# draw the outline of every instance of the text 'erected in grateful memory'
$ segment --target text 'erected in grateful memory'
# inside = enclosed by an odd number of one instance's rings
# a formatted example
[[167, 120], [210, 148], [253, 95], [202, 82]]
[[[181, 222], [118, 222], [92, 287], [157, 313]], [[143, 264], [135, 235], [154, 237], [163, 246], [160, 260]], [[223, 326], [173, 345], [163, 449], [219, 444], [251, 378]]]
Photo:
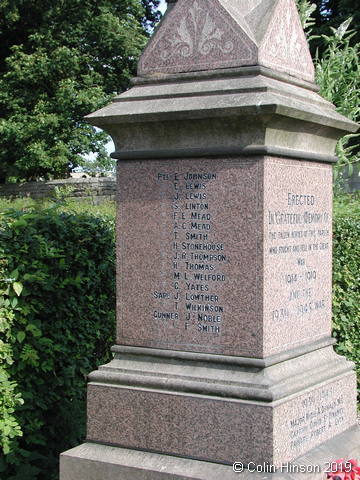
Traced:
[[288, 266], [287, 270], [280, 270], [278, 274], [283, 290], [286, 294], [284, 298], [284, 303], [270, 313], [273, 321], [284, 320], [291, 316], [302, 316], [329, 307], [330, 298], [318, 295], [318, 286], [321, 281], [321, 272], [311, 261], [313, 257], [329, 250], [330, 246], [331, 217], [329, 211], [319, 211], [318, 206], [318, 199], [316, 195], [304, 194], [296, 194], [292, 192], [283, 193], [283, 202], [287, 208], [292, 207], [296, 209], [268, 210], [266, 218], [268, 225], [268, 255], [272, 257], [285, 256]]

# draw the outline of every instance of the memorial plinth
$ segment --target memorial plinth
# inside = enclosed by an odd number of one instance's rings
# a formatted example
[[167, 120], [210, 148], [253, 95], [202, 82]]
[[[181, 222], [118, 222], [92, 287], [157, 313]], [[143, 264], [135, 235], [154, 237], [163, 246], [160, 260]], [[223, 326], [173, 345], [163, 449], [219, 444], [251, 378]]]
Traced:
[[[113, 157], [118, 159], [117, 288], [117, 342], [113, 348], [114, 360], [89, 375], [87, 442], [61, 456], [61, 480], [105, 479], [190, 479], [235, 478], [230, 465], [237, 461], [247, 465], [269, 463], [279, 468], [284, 462], [315, 461], [322, 465], [337, 458], [360, 455], [359, 434], [356, 426], [356, 379], [352, 364], [333, 352], [331, 333], [332, 188], [332, 166], [336, 141], [347, 132], [358, 129], [355, 124], [337, 113], [332, 105], [318, 95], [312, 62], [293, 0], [178, 0], [167, 14], [142, 55], [134, 86], [105, 108], [87, 117], [90, 122], [110, 133], [117, 147]], [[268, 473], [276, 479], [281, 473]]]

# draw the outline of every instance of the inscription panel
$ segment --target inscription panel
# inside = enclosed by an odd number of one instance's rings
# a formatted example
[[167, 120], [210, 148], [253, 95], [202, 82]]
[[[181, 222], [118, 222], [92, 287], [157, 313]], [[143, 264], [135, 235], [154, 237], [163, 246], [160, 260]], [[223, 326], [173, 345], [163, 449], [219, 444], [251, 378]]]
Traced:
[[332, 166], [312, 163], [268, 158], [265, 162], [264, 177], [265, 186], [264, 197], [264, 320], [265, 338], [264, 342], [265, 354], [271, 354], [331, 335], [331, 276], [332, 254]]
[[259, 191], [259, 164], [253, 160], [198, 160], [187, 161], [149, 161], [119, 162], [118, 267], [118, 343], [164, 348], [255, 356], [261, 356], [261, 319], [259, 313], [259, 254], [260, 236], [259, 199], [263, 194]]
[[247, 159], [144, 161], [119, 162], [118, 266], [118, 344], [133, 345], [255, 357], [269, 356], [330, 335], [331, 317], [331, 198], [332, 178], [331, 167], [327, 165], [272, 158]]
[[312, 448], [331, 438], [356, 424], [356, 409], [352, 408], [356, 401], [356, 376], [352, 373], [344, 378], [331, 383], [325, 384], [275, 408], [274, 415], [274, 428], [277, 433], [275, 449], [275, 456], [284, 462], [297, 457]]

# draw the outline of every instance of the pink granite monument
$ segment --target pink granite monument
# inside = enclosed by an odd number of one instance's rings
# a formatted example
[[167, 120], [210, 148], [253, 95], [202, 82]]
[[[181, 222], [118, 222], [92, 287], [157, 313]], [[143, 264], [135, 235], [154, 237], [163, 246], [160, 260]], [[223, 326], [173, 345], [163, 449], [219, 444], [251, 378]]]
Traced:
[[[340, 457], [360, 457], [360, 436], [356, 424], [356, 380], [352, 363], [334, 353], [331, 332], [332, 175], [336, 141], [347, 132], [358, 129], [355, 124], [337, 113], [332, 105], [319, 96], [314, 80], [314, 69], [294, 0], [177, 0], [171, 7], [139, 60], [138, 76], [130, 90], [117, 97], [111, 105], [88, 116], [88, 121], [110, 133], [117, 147], [113, 157], [118, 159], [117, 278], [117, 342], [113, 348], [114, 360], [89, 375], [87, 440], [84, 444], [61, 455], [61, 480], [234, 479], [243, 465], [245, 478], [296, 478], [297, 472], [283, 469], [283, 465], [318, 465], [319, 469], [302, 478], [323, 479], [327, 463]], [[269, 465], [269, 471], [254, 470], [250, 466]]]

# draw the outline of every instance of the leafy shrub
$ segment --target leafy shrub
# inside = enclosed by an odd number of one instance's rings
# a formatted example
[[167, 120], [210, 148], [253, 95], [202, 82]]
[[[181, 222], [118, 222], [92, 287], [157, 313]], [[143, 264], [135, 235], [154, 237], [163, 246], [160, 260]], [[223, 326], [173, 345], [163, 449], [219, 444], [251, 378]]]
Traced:
[[12, 439], [22, 435], [21, 428], [14, 414], [16, 407], [23, 403], [21, 395], [16, 392], [16, 383], [11, 381], [7, 370], [14, 362], [12, 348], [10, 342], [14, 318], [14, 314], [12, 310], [17, 304], [17, 296], [20, 292], [21, 286], [15, 283], [15, 279], [10, 279], [6, 278], [7, 268], [8, 264], [3, 251], [1, 251], [0, 270], [0, 276], [1, 280], [0, 287], [0, 367], [0, 437], [2, 449], [5, 454], [9, 453]]
[[345, 217], [347, 216], [360, 218], [360, 191], [349, 194], [345, 193], [338, 194], [334, 199], [334, 213], [335, 217]]
[[2, 399], [0, 405], [0, 432], [4, 454], [0, 460], [0, 477], [8, 480], [57, 479], [57, 466], [59, 453], [81, 442], [85, 432], [85, 409], [86, 375], [109, 358], [109, 346], [113, 341], [115, 292], [113, 217], [96, 216], [85, 213], [73, 213], [58, 205], [43, 209], [39, 205], [19, 210], [7, 210], [0, 216], [0, 287], [2, 296], [0, 304], [0, 353], [1, 365], [0, 374]]
[[[314, 60], [316, 71], [316, 82], [319, 86], [321, 95], [336, 106], [337, 111], [355, 121], [359, 121], [360, 111], [360, 44], [353, 41], [357, 34], [356, 29], [350, 30], [354, 23], [354, 18], [350, 17], [346, 19], [336, 28], [329, 26], [329, 35], [313, 35], [320, 31], [315, 25], [314, 13], [317, 7], [311, 0], [296, 0], [297, 5], [301, 20], [311, 47], [314, 47], [314, 43], [322, 43], [321, 54], [317, 48]], [[354, 171], [358, 172], [360, 167], [359, 156], [359, 147], [360, 135], [356, 133], [341, 138], [337, 144], [336, 153], [339, 159], [334, 169], [335, 190], [336, 194], [344, 191], [344, 175], [351, 176]]]
[[[316, 80], [320, 87], [320, 94], [325, 98], [336, 105], [337, 111], [354, 121], [358, 121], [360, 113], [360, 63], [359, 59], [360, 49], [360, 44], [351, 45], [351, 40], [356, 32], [352, 30], [348, 30], [351, 25], [352, 17], [345, 21], [336, 29], [331, 27], [331, 36], [323, 35], [321, 37], [326, 47], [321, 59], [316, 59]], [[358, 133], [347, 135], [338, 141], [336, 152], [339, 160], [335, 167], [334, 172], [336, 182], [335, 187], [340, 191], [343, 187], [343, 175], [345, 166], [349, 176], [359, 169], [359, 145], [360, 135]]]
[[[346, 216], [339, 215], [335, 218], [334, 227], [333, 292], [333, 334], [337, 341], [336, 351], [340, 354], [355, 362], [358, 376], [358, 391], [360, 399], [360, 281], [360, 216], [357, 214], [351, 215], [351, 207], [347, 204]], [[359, 211], [359, 203], [354, 201], [352, 206], [353, 212]]]

